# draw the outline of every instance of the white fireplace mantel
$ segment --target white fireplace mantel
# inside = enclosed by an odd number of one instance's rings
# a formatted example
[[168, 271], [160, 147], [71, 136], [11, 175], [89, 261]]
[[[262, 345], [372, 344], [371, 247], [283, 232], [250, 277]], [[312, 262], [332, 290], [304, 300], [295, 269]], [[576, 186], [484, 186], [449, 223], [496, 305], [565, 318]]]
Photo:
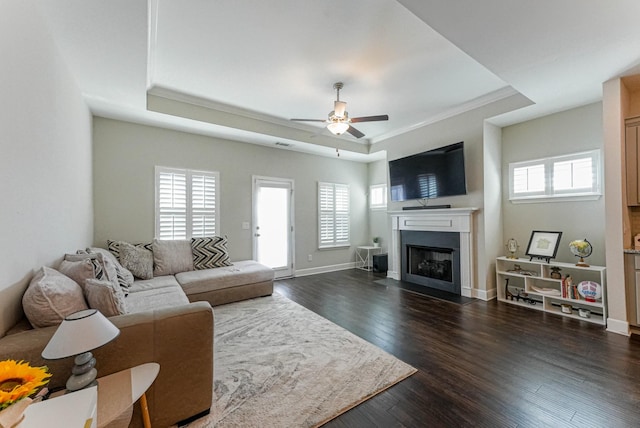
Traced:
[[391, 216], [392, 226], [391, 242], [389, 246], [389, 264], [388, 277], [398, 280], [401, 279], [401, 242], [400, 233], [403, 230], [449, 232], [456, 232], [460, 233], [461, 295], [468, 297], [476, 297], [474, 291], [476, 287], [474, 274], [475, 264], [473, 222], [473, 214], [479, 208], [450, 208], [446, 209], [428, 209], [393, 211], [387, 212]]

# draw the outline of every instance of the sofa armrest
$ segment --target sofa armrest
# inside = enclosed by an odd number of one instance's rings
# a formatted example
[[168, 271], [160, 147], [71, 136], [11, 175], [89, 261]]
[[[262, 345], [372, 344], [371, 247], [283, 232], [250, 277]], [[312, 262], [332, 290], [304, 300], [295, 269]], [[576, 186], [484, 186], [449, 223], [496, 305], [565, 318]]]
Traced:
[[[113, 317], [109, 318], [120, 330], [120, 335], [113, 341], [93, 351], [97, 361], [98, 376], [105, 376], [147, 362], [156, 362], [160, 364], [160, 371], [156, 380], [146, 394], [153, 426], [168, 426], [209, 409], [212, 402], [213, 380], [213, 310], [207, 302], [197, 302], [184, 305]], [[73, 365], [73, 357], [57, 360], [43, 360], [40, 354], [55, 331], [56, 327], [30, 330], [0, 338], [0, 361], [8, 358], [26, 361], [33, 365], [47, 365], [53, 375], [49, 384], [50, 388], [64, 386]], [[141, 425], [139, 414], [134, 414], [133, 426]], [[139, 413], [139, 406], [135, 406], [135, 413]]]

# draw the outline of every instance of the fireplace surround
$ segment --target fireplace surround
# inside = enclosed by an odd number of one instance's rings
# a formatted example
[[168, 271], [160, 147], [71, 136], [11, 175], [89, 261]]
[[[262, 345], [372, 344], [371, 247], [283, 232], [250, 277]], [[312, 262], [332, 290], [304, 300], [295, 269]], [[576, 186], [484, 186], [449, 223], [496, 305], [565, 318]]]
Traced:
[[[459, 272], [460, 285], [459, 294], [466, 297], [475, 297], [476, 286], [475, 281], [475, 250], [473, 220], [473, 215], [477, 208], [451, 208], [447, 209], [433, 209], [398, 211], [390, 212], [392, 226], [391, 241], [389, 247], [389, 264], [388, 277], [398, 280], [402, 280], [402, 231], [418, 231], [451, 232], [459, 238], [459, 250], [455, 252], [459, 255], [460, 274]], [[440, 245], [435, 244], [434, 248], [444, 248]], [[431, 245], [421, 245], [427, 247]]]

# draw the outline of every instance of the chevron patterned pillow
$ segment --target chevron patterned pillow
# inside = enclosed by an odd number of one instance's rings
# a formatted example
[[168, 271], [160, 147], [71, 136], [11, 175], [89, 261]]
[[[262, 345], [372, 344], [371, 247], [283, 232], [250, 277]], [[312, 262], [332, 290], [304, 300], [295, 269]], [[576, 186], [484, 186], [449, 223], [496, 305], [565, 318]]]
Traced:
[[227, 266], [232, 266], [227, 249], [227, 237], [221, 237], [215, 236], [213, 237], [191, 238], [191, 244], [193, 256], [194, 269], [199, 270]]

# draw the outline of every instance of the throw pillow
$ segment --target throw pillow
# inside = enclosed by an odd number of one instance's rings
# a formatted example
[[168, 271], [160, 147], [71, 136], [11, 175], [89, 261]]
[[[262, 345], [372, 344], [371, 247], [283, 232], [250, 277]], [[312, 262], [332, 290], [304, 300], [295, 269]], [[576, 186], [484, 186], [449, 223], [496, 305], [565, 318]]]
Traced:
[[65, 261], [75, 262], [85, 260], [90, 260], [94, 268], [94, 279], [107, 280], [117, 282], [117, 273], [115, 264], [110, 260], [99, 253], [86, 253], [82, 254], [65, 254]]
[[192, 253], [191, 242], [188, 240], [160, 240], [154, 239], [153, 244], [154, 276], [158, 276], [171, 275], [177, 273], [194, 270], [194, 262]]
[[191, 243], [193, 258], [193, 262], [195, 270], [227, 266], [233, 265], [230, 261], [227, 246], [227, 237], [221, 237], [215, 236], [213, 237], [192, 238]]
[[84, 286], [87, 279], [92, 279], [96, 278], [94, 264], [90, 258], [85, 258], [80, 260], [72, 261], [65, 259], [59, 265], [57, 270], [61, 273], [69, 277], [84, 289]]
[[43, 267], [36, 272], [23, 296], [22, 302], [25, 315], [34, 328], [40, 328], [60, 324], [66, 316], [81, 310], [88, 309], [81, 287], [75, 281], [53, 269], [47, 267]]
[[87, 253], [92, 254], [102, 254], [103, 258], [110, 261], [115, 267], [116, 272], [117, 280], [120, 286], [124, 288], [128, 288], [132, 285], [134, 281], [134, 277], [132, 273], [127, 269], [123, 267], [115, 256], [109, 251], [101, 248], [95, 247], [87, 248]]
[[89, 306], [91, 308], [99, 310], [102, 314], [108, 317], [127, 313], [124, 292], [120, 286], [109, 281], [90, 279], [86, 281], [84, 293]]
[[122, 266], [129, 270], [136, 277], [142, 279], [149, 279], [153, 278], [153, 253], [143, 247], [138, 247], [122, 241], [119, 242], [120, 261]]
[[[125, 242], [123, 241], [119, 241], [107, 240], [107, 248], [111, 254], [113, 254], [118, 261], [120, 261], [120, 245], [119, 247], [120, 242]], [[137, 247], [141, 247], [153, 252], [152, 243], [139, 243], [134, 245]]]

